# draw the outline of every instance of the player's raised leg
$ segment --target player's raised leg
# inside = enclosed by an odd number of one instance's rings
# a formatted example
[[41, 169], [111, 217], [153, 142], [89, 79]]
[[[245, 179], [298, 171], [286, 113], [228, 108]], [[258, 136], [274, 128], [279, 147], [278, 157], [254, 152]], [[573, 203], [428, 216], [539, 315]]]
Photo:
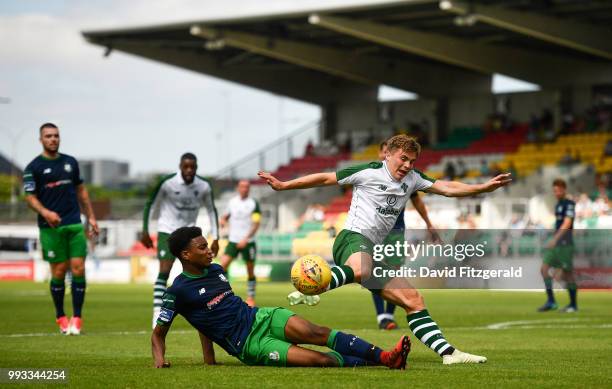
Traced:
[[486, 357], [465, 353], [454, 348], [445, 338], [437, 324], [433, 319], [426, 308], [424, 300], [422, 296], [416, 289], [411, 286], [407, 280], [400, 278], [395, 278], [389, 282], [381, 292], [381, 296], [386, 300], [391, 302], [404, 308], [407, 314], [408, 325], [415, 336], [424, 344], [443, 358], [443, 364], [470, 363], [483, 363], [487, 361]]
[[[371, 266], [372, 260], [372, 244], [368, 239], [357, 233], [344, 230], [335, 238], [333, 249], [333, 255], [335, 262], [340, 265], [331, 267], [332, 278], [326, 292], [354, 282], [360, 282], [362, 271], [362, 265]], [[290, 293], [287, 297], [291, 306], [302, 303], [309, 305], [317, 305], [320, 299], [320, 296], [307, 296], [298, 291]]]
[[[331, 355], [339, 362], [336, 366], [350, 367], [372, 365], [383, 365], [397, 369], [404, 369], [411, 346], [408, 336], [402, 336], [395, 348], [390, 351], [384, 351], [378, 347], [356, 336], [314, 324], [296, 315], [290, 317], [285, 326], [285, 338], [295, 344], [310, 344], [322, 346], [326, 346], [336, 352]], [[319, 363], [326, 358], [319, 356], [313, 356], [313, 363]], [[307, 357], [306, 354], [296, 351], [299, 357]], [[288, 362], [291, 363], [291, 348], [288, 357]], [[297, 359], [293, 362], [303, 361], [303, 359]]]

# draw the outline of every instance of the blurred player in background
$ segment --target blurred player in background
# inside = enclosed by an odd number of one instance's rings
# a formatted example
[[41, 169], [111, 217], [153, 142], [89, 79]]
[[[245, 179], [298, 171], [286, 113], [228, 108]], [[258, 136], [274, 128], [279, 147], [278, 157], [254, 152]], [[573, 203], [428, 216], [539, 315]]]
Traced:
[[[199, 332], [205, 364], [216, 364], [212, 342], [216, 343], [231, 355], [248, 365], [323, 367], [350, 367], [372, 365], [383, 365], [393, 369], [405, 369], [410, 346], [409, 336], [403, 336], [392, 351], [384, 351], [356, 336], [316, 325], [281, 307], [250, 307], [234, 294], [222, 267], [212, 263], [213, 255], [199, 227], [182, 227], [173, 232], [168, 239], [169, 250], [182, 262], [183, 273], [177, 277], [163, 298], [163, 306], [151, 338], [154, 365], [158, 368], [171, 367], [165, 356], [165, 338], [175, 317], [180, 314]], [[304, 348], [298, 344], [311, 344], [330, 347], [331, 352], [325, 353]]]
[[563, 280], [566, 284], [570, 299], [570, 303], [560, 311], [570, 313], [577, 311], [577, 287], [573, 270], [573, 254], [574, 250], [572, 233], [575, 216], [575, 202], [566, 198], [567, 183], [561, 179], [557, 179], [553, 181], [553, 192], [558, 201], [555, 207], [555, 233], [547, 245], [541, 268], [541, 273], [544, 281], [547, 297], [546, 303], [537, 310], [543, 312], [552, 310], [556, 310], [558, 306], [555, 300], [553, 290], [553, 280], [550, 274], [550, 268], [560, 269]]
[[254, 269], [256, 257], [256, 252], [255, 235], [260, 225], [261, 215], [259, 204], [255, 199], [249, 197], [250, 183], [246, 180], [240, 180], [237, 186], [238, 195], [232, 198], [228, 203], [227, 210], [220, 220], [221, 226], [224, 227], [229, 223], [229, 232], [228, 243], [220, 262], [226, 272], [232, 261], [240, 254], [246, 265], [248, 278], [247, 281], [247, 297], [246, 302], [250, 307], [255, 306], [255, 297], [256, 279]]
[[163, 177], [150, 195], [143, 213], [143, 231], [141, 241], [146, 248], [153, 248], [153, 243], [148, 230], [148, 225], [150, 213], [154, 204], [159, 204], [158, 232], [157, 241], [157, 254], [159, 261], [159, 272], [154, 285], [153, 298], [153, 326], [154, 328], [162, 303], [162, 297], [166, 290], [168, 280], [175, 258], [168, 248], [167, 241], [171, 232], [180, 227], [195, 225], [199, 211], [202, 206], [206, 208], [209, 218], [212, 238], [211, 250], [216, 257], [219, 248], [218, 241], [218, 217], [214, 202], [213, 188], [209, 181], [197, 175], [197, 157], [191, 153], [186, 153], [181, 156], [178, 172]]
[[[421, 149], [415, 139], [405, 135], [397, 135], [389, 139], [387, 153], [384, 162], [373, 162], [347, 168], [336, 172], [316, 173], [284, 182], [264, 171], [258, 174], [275, 190], [303, 189], [331, 185], [353, 185], [353, 196], [345, 228], [336, 237], [333, 248], [333, 258], [337, 266], [332, 267], [332, 280], [327, 290], [335, 289], [349, 283], [365, 281], [372, 273], [373, 263], [372, 259], [374, 244], [382, 244], [394, 225], [401, 210], [414, 192], [421, 191], [452, 197], [465, 197], [493, 191], [512, 182], [509, 174], [501, 174], [482, 184], [469, 184], [453, 181], [434, 180], [413, 168]], [[404, 277], [390, 279], [375, 279], [383, 284], [373, 289], [379, 289], [383, 298], [405, 309], [409, 326], [415, 335], [428, 347], [440, 355], [444, 364], [467, 363], [481, 363], [486, 361], [485, 357], [464, 353], [454, 348], [443, 336], [437, 324], [426, 309], [423, 297]], [[305, 296], [297, 291], [287, 296], [292, 304], [306, 302]]]
[[[31, 161], [25, 169], [23, 176], [25, 199], [30, 208], [38, 213], [38, 224], [40, 231], [40, 240], [42, 247], [43, 259], [50, 264], [51, 273], [50, 290], [56, 312], [56, 321], [62, 334], [80, 335], [82, 327], [82, 309], [86, 292], [85, 269], [85, 261], [87, 254], [87, 239], [84, 227], [81, 221], [81, 211], [85, 214], [89, 225], [88, 234], [92, 237], [98, 234], [98, 225], [90, 202], [88, 193], [81, 177], [77, 160], [71, 156], [59, 153], [60, 139], [58, 127], [51, 123], [45, 123], [39, 129], [40, 141], [43, 148], [43, 153]], [[73, 317], [68, 321], [64, 311], [65, 279], [68, 269], [72, 274], [71, 290], [73, 307]]]
[[[394, 317], [394, 313], [396, 305], [390, 302], [386, 302], [386, 309], [385, 306], [385, 301], [377, 291], [371, 291], [374, 304], [377, 316], [377, 320], [379, 328], [385, 330], [392, 330], [398, 327]], [[403, 243], [405, 232], [404, 209], [402, 209], [391, 231], [385, 240], [384, 244], [395, 244], [396, 239]], [[429, 218], [426, 206], [418, 194], [418, 192], [414, 192], [410, 197], [411, 202], [413, 206], [417, 211], [425, 223], [432, 235], [437, 237], [437, 234]], [[379, 144], [379, 160], [384, 161], [386, 157], [388, 144], [386, 140]], [[402, 266], [404, 258], [396, 258], [396, 266]]]

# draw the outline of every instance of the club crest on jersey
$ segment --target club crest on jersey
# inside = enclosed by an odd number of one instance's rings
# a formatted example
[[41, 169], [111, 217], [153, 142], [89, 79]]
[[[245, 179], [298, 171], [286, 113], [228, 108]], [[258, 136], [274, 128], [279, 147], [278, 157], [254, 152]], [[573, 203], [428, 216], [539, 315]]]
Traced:
[[228, 282], [228, 280], [225, 276], [224, 274], [219, 274], [219, 276], [220, 280], [224, 282]]
[[389, 195], [386, 200], [387, 204], [391, 206], [394, 206], [397, 202], [397, 197], [394, 195]]
[[199, 295], [203, 295], [206, 291], [205, 288], [201, 288], [200, 290], [199, 288]]
[[278, 351], [274, 351], [269, 353], [269, 359], [273, 361], [278, 361], [280, 359], [280, 355]]
[[64, 166], [64, 170], [69, 173], [72, 171], [72, 166], [70, 164], [66, 163]]

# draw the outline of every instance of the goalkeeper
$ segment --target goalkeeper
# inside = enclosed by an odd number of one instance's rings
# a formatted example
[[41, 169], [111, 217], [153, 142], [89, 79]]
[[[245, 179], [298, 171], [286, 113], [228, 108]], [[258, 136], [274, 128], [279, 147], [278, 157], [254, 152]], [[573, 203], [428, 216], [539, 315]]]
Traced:
[[[251, 308], [234, 294], [221, 266], [211, 263], [213, 255], [199, 227], [181, 227], [173, 232], [168, 239], [168, 246], [173, 255], [179, 258], [183, 267], [183, 273], [177, 277], [163, 297], [163, 305], [151, 338], [154, 363], [157, 368], [169, 367], [170, 363], [165, 358], [165, 338], [176, 315], [180, 314], [199, 332], [205, 364], [216, 364], [212, 342], [216, 343], [231, 355], [249, 365], [320, 367], [350, 367], [372, 365], [382, 365], [394, 369], [404, 369], [410, 349], [409, 336], [403, 336], [392, 351], [384, 351], [356, 336], [316, 325], [283, 308]], [[332, 351], [325, 353], [304, 348], [297, 344], [310, 344], [329, 347]]]

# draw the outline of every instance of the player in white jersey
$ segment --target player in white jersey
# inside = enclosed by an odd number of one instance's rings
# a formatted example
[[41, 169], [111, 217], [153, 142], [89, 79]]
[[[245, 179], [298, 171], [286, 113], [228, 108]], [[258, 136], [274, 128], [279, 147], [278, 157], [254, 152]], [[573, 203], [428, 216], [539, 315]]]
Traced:
[[254, 199], [249, 197], [250, 185], [249, 181], [245, 180], [240, 180], [237, 186], [238, 195], [230, 199], [226, 211], [220, 221], [222, 228], [229, 223], [229, 229], [228, 244], [221, 259], [221, 264], [226, 271], [233, 260], [240, 254], [246, 263], [248, 279], [247, 282], [247, 296], [246, 303], [251, 307], [255, 306], [255, 295], [256, 279], [254, 271], [254, 267], [256, 258], [256, 251], [255, 236], [260, 224], [261, 214], [259, 203]]
[[[434, 180], [415, 169], [414, 165], [420, 153], [420, 146], [415, 139], [405, 135], [398, 135], [389, 139], [386, 159], [382, 162], [373, 162], [344, 169], [334, 173], [316, 173], [284, 182], [265, 172], [258, 173], [274, 190], [302, 189], [328, 185], [353, 185], [353, 195], [348, 217], [344, 229], [337, 235], [333, 248], [333, 255], [336, 265], [332, 269], [332, 279], [328, 291], [348, 283], [359, 282], [371, 273], [373, 248], [374, 244], [382, 244], [385, 238], [392, 228], [401, 210], [414, 192], [421, 191], [452, 197], [465, 197], [493, 191], [511, 182], [510, 174], [501, 174], [482, 184], [473, 185], [451, 181]], [[437, 325], [428, 314], [422, 295], [404, 278], [395, 278], [381, 288], [381, 297], [405, 309], [409, 326], [417, 338], [441, 356], [444, 364], [485, 362], [487, 358], [462, 352], [456, 349], [447, 342]], [[304, 296], [299, 296], [294, 293], [289, 296], [294, 303], [305, 300]]]
[[197, 175], [197, 157], [191, 153], [186, 153], [181, 156], [179, 167], [179, 172], [168, 175], [161, 179], [146, 203], [143, 215], [143, 229], [141, 241], [146, 248], [153, 248], [153, 243], [148, 230], [148, 225], [150, 213], [154, 205], [159, 205], [157, 249], [157, 255], [160, 262], [158, 276], [154, 284], [153, 299], [153, 328], [155, 327], [162, 303], [162, 297], [167, 287], [167, 281], [175, 259], [168, 247], [167, 242], [169, 235], [178, 228], [195, 225], [199, 211], [202, 206], [206, 208], [209, 218], [213, 240], [211, 249], [216, 257], [219, 249], [218, 241], [219, 237], [218, 217], [214, 202], [213, 188], [209, 181]]

